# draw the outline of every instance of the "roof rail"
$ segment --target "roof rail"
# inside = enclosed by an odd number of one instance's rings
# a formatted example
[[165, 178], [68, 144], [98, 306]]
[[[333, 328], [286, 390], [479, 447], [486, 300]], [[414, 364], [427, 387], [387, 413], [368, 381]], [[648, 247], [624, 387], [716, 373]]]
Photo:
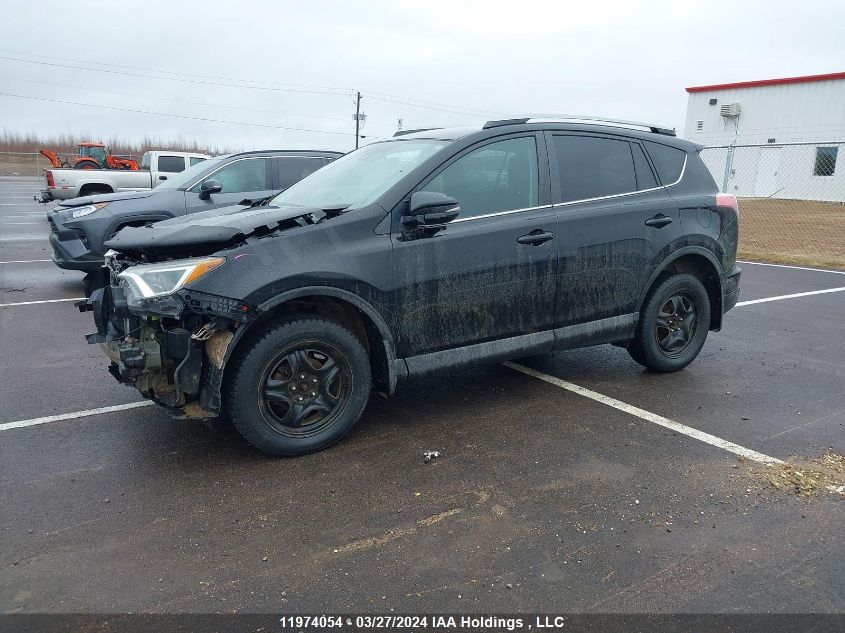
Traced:
[[518, 124], [550, 122], [561, 123], [594, 123], [632, 129], [642, 129], [657, 134], [672, 136], [676, 136], [676, 130], [661, 126], [645, 123], [593, 116], [575, 115], [532, 115], [534, 116], [487, 121], [482, 128], [487, 129], [495, 127]]
[[394, 133], [393, 137], [397, 137], [411, 134], [421, 132], [431, 131], [433, 130], [444, 129], [437, 127], [432, 127], [430, 128], [422, 128], [416, 129], [400, 130]]

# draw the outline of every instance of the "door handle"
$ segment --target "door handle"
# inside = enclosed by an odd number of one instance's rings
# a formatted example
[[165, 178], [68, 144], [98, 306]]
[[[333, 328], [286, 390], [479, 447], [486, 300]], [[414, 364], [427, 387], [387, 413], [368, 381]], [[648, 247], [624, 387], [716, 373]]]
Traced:
[[673, 218], [661, 214], [659, 214], [645, 221], [645, 225], [652, 227], [661, 228], [673, 222]]
[[544, 231], [541, 229], [535, 229], [529, 233], [518, 238], [517, 242], [521, 244], [533, 246], [538, 246], [554, 238], [556, 234]]

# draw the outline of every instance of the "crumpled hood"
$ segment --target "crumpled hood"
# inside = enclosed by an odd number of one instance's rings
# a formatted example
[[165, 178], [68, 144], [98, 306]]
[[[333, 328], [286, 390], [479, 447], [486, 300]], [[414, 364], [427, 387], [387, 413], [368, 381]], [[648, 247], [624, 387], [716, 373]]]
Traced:
[[255, 207], [234, 205], [170, 219], [141, 227], [126, 227], [110, 240], [105, 242], [105, 247], [119, 251], [149, 251], [199, 245], [225, 244], [256, 234], [268, 234], [285, 227], [292, 219], [321, 213], [318, 208], [265, 206]]
[[132, 199], [145, 198], [154, 194], [156, 190], [142, 190], [140, 191], [130, 191], [117, 193], [93, 195], [75, 198], [61, 202], [59, 206], [64, 207], [76, 207], [98, 203], [119, 201]]

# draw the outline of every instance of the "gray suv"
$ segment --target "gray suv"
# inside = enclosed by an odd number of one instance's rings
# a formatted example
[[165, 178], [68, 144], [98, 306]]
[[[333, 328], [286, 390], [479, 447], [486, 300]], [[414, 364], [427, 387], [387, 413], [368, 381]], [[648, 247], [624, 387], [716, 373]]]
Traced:
[[304, 151], [273, 150], [237, 153], [205, 160], [169, 178], [151, 190], [86, 196], [64, 201], [47, 215], [51, 228], [50, 242], [53, 249], [53, 261], [59, 268], [78, 270], [90, 273], [98, 271], [103, 265], [105, 249], [103, 243], [127, 226], [143, 226], [162, 220], [231, 205], [247, 200], [254, 201], [273, 196], [343, 154], [330, 151]]

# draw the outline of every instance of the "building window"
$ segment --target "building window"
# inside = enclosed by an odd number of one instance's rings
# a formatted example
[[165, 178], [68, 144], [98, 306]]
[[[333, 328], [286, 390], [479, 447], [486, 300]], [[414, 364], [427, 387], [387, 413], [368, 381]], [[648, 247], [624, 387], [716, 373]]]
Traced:
[[703, 131], [704, 120], [697, 120], [696, 125], [696, 131], [699, 132]]
[[833, 176], [835, 171], [837, 157], [838, 151], [838, 147], [817, 147], [813, 175], [818, 176]]
[[767, 143], [771, 144], [776, 143], [776, 138], [768, 138]]

